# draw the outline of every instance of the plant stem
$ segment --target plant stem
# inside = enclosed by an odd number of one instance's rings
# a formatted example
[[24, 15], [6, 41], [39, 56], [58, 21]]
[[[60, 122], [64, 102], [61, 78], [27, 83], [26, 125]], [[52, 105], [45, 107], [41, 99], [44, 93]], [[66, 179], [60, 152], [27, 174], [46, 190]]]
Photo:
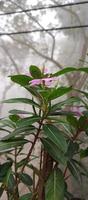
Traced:
[[15, 155], [14, 166], [15, 178], [15, 182], [14, 195], [14, 200], [19, 200], [19, 196], [18, 187], [18, 183], [17, 170], [17, 165], [16, 167], [17, 163], [17, 148], [15, 148]]
[[82, 130], [80, 129], [78, 129], [76, 133], [73, 137], [72, 139], [73, 141], [77, 139], [77, 138], [80, 134]]
[[44, 187], [45, 183], [47, 180], [53, 168], [53, 161], [52, 157], [48, 154], [48, 152], [44, 150], [43, 157], [43, 165], [39, 179], [38, 184], [38, 200], [45, 200], [45, 191]]
[[38, 138], [39, 134], [41, 130], [42, 122], [43, 124], [43, 119], [42, 119], [39, 124], [39, 128], [37, 129], [37, 133], [36, 134], [33, 142], [31, 147], [27, 156], [24, 164], [21, 170], [21, 172], [22, 174], [24, 170], [26, 166], [26, 165], [28, 162], [30, 157], [35, 145]]
[[9, 200], [9, 195], [8, 188], [6, 192], [7, 194], [7, 199]]
[[68, 168], [67, 165], [66, 167], [63, 174], [65, 178]]

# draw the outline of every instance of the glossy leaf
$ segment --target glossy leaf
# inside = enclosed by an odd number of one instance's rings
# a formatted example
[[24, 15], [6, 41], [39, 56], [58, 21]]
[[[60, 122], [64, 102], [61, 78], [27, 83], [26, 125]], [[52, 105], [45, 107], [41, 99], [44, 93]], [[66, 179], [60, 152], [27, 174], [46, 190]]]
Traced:
[[58, 115], [59, 116], [71, 116], [73, 113], [70, 111], [66, 111], [61, 110], [54, 112], [50, 113], [51, 116], [47, 117], [50, 118], [57, 117], [58, 123], [59, 121]]
[[69, 159], [70, 161], [76, 152], [77, 154], [79, 149], [79, 144], [77, 142], [73, 142], [71, 140], [68, 146], [68, 149], [66, 154]]
[[82, 130], [86, 131], [88, 128], [88, 120], [87, 116], [81, 116], [79, 119], [78, 123], [80, 131], [81, 130]]
[[52, 76], [58, 76], [66, 74], [72, 72], [81, 71], [79, 72], [84, 72], [88, 73], [88, 68], [87, 67], [79, 68], [69, 67], [67, 67], [53, 74]]
[[71, 126], [76, 127], [78, 126], [78, 123], [77, 118], [70, 114], [70, 115], [67, 116], [67, 120], [70, 124]]
[[53, 76], [58, 76], [63, 75], [70, 72], [74, 72], [78, 70], [77, 69], [72, 67], [67, 67], [65, 68], [61, 70], [60, 70], [52, 75]]
[[18, 168], [22, 167], [25, 163], [26, 162], [26, 158], [23, 158], [21, 161], [17, 162], [16, 167]]
[[80, 152], [80, 158], [83, 158], [88, 157], [88, 147], [85, 149], [81, 149]]
[[31, 200], [32, 196], [32, 194], [30, 193], [28, 193], [23, 195], [18, 199], [21, 200]]
[[61, 170], [57, 169], [54, 169], [54, 170], [51, 174], [46, 183], [45, 188], [45, 200], [64, 200], [64, 193], [65, 187], [63, 174], [62, 174]]
[[59, 147], [56, 146], [55, 143], [54, 143], [50, 140], [47, 138], [42, 138], [42, 142], [44, 146], [44, 147], [53, 159], [60, 163], [64, 164], [65, 165], [67, 161], [67, 158], [64, 154], [59, 148]]
[[31, 114], [32, 116], [33, 113], [23, 110], [12, 109], [14, 110], [10, 110], [9, 113], [14, 114], [29, 114], [30, 115]]
[[4, 127], [9, 127], [13, 129], [14, 127], [15, 129], [15, 123], [13, 122], [9, 119], [4, 119], [0, 121], [1, 126]]
[[67, 165], [69, 170], [73, 176], [78, 182], [79, 180], [80, 177], [79, 176], [79, 169], [77, 165], [75, 164], [74, 160], [70, 160]]
[[33, 79], [29, 76], [20, 74], [21, 75], [14, 75], [10, 76], [12, 81], [22, 86], [28, 85], [30, 80], [31, 80]]
[[76, 164], [79, 169], [78, 172], [83, 175], [87, 177], [88, 179], [88, 170], [86, 166], [84, 165], [86, 164], [84, 164], [80, 161], [73, 159], [72, 158], [73, 162], [74, 160], [75, 166]]
[[37, 103], [30, 99], [24, 98], [13, 98], [11, 99], [3, 100], [2, 103], [23, 103], [36, 106], [36, 107], [40, 107], [39, 106]]
[[42, 75], [41, 71], [37, 66], [31, 65], [29, 69], [30, 73], [33, 78], [37, 79], [42, 77]]
[[14, 122], [16, 123], [20, 118], [19, 115], [13, 114], [15, 115], [9, 115], [9, 119]]
[[51, 108], [51, 112], [54, 111], [59, 110], [57, 109], [61, 109], [62, 106], [71, 105], [73, 105], [73, 103], [77, 103], [81, 101], [82, 100], [78, 97], [71, 97], [67, 99], [58, 103], [54, 104]]
[[53, 125], [49, 124], [43, 126], [44, 133], [49, 139], [50, 140], [54, 143], [56, 144], [54, 145], [57, 145], [59, 149], [65, 153], [67, 150], [67, 145], [66, 140], [63, 134], [58, 128]]
[[48, 100], [53, 100], [66, 94], [72, 90], [72, 87], [60, 87], [58, 88], [54, 88], [50, 93], [48, 97]]
[[15, 184], [15, 180], [14, 177], [12, 173], [10, 173], [8, 180], [7, 187], [8, 185], [8, 189], [10, 193], [13, 193], [13, 187], [14, 189], [16, 182]]
[[80, 68], [76, 69], [79, 71], [88, 73], [88, 67], [82, 67]]
[[23, 127], [31, 125], [34, 123], [39, 121], [40, 119], [40, 117], [38, 116], [32, 116], [34, 117], [29, 117], [22, 119], [20, 119], [17, 123], [18, 128], [19, 127]]
[[0, 131], [5, 131], [6, 133], [10, 133], [12, 132], [4, 128], [2, 128], [0, 126]]
[[[25, 86], [25, 87], [31, 94], [37, 98], [38, 98], [38, 101], [40, 98], [40, 101], [42, 97], [41, 96], [37, 90], [38, 89], [40, 88], [38, 87], [37, 89], [37, 85], [36, 87], [33, 87], [29, 85], [30, 86]], [[32, 105], [33, 105], [33, 104], [32, 103]]]
[[8, 141], [0, 141], [0, 152], [5, 152], [19, 146], [23, 145], [28, 142], [27, 140], [23, 139], [13, 139], [15, 140], [10, 141], [12, 140]]
[[27, 174], [25, 173], [20, 173], [19, 176], [20, 179], [25, 185], [30, 186], [33, 184], [32, 178]]
[[0, 182], [3, 182], [4, 179], [7, 174], [9, 169], [11, 168], [12, 164], [12, 162], [6, 162], [2, 164], [0, 164]]
[[32, 133], [35, 129], [35, 127], [33, 126], [27, 126], [25, 127], [26, 126], [18, 128], [17, 128], [12, 132], [6, 136], [1, 139], [3, 140], [7, 140], [14, 137], [18, 136], [19, 133], [19, 136], [24, 135], [28, 135]]

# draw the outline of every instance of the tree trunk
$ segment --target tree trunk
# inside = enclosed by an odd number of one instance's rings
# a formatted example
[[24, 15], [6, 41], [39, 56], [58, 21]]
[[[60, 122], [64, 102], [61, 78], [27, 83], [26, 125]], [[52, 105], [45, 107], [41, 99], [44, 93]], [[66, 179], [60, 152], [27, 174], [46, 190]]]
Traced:
[[45, 151], [44, 150], [43, 158], [43, 162], [42, 169], [40, 175], [39, 183], [38, 190], [38, 200], [45, 200], [45, 190], [44, 185], [45, 187], [45, 182], [46, 182], [49, 176], [52, 171], [53, 167], [53, 160], [49, 154]]

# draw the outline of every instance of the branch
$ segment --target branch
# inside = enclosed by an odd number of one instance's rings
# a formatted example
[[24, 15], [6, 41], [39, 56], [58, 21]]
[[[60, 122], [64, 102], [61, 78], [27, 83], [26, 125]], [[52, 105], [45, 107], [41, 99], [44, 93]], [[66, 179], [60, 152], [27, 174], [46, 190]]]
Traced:
[[38, 126], [37, 132], [35, 136], [35, 138], [30, 149], [25, 161], [25, 162], [21, 170], [21, 172], [22, 174], [24, 170], [26, 166], [26, 165], [29, 161], [29, 159], [33, 150], [37, 140], [40, 133], [42, 124], [44, 119], [40, 119], [42, 120], [39, 122], [39, 128]]
[[[55, 37], [52, 33], [48, 31], [47, 33], [52, 39], [52, 44], [51, 53], [51, 57], [52, 59], [54, 55], [55, 43]], [[36, 18], [26, 12], [25, 13], [29, 18], [30, 19], [31, 18], [41, 29], [45, 30], [45, 28], [40, 24]], [[12, 1], [12, 0], [9, 1], [11, 2], [18, 7], [23, 11], [25, 9], [17, 3]]]
[[5, 44], [3, 40], [2, 41], [2, 45], [3, 43], [2, 47], [4, 50], [6, 54], [12, 63], [17, 73], [19, 74], [20, 72], [17, 65], [9, 51]]
[[[84, 29], [81, 29], [81, 32], [84, 38], [85, 44], [84, 42], [81, 58], [80, 56], [80, 60], [81, 60], [81, 59], [85, 61], [86, 51], [87, 53], [87, 48], [88, 46], [86, 41], [87, 39], [86, 34]], [[61, 9], [66, 10], [64, 11], [68, 12], [76, 18], [76, 20], [80, 26], [82, 24], [80, 19], [76, 12], [71, 9], [68, 9], [64, 7], [61, 7]], [[80, 73], [74, 73], [74, 75], [73, 76], [69, 76], [69, 79], [74, 86], [78, 81], [80, 77]], [[55, 0], [51, 0], [54, 4], [58, 4], [59, 3]], [[80, 61], [79, 61], [78, 67], [79, 67], [84, 64]]]
[[[3, 101], [6, 97], [8, 91], [13, 87], [13, 83], [9, 84], [11, 85], [6, 86], [3, 93], [1, 101], [2, 100]], [[0, 104], [0, 113], [2, 113], [3, 105], [4, 104]]]
[[[49, 61], [62, 70], [63, 68], [63, 66], [53, 58], [49, 57], [50, 56], [45, 55], [42, 53], [37, 49], [33, 46], [33, 44], [28, 43], [21, 40], [16, 39], [11, 36], [10, 37], [17, 42], [21, 43], [22, 45], [27, 46], [31, 49], [38, 55], [48, 61]], [[70, 75], [66, 74], [65, 76], [69, 84], [71, 84], [71, 83], [72, 77], [71, 79]]]
[[42, 53], [31, 44], [23, 41], [21, 40], [16, 39], [11, 36], [11, 38], [14, 38], [12, 39], [24, 45], [29, 47], [30, 48], [37, 54], [41, 57], [51, 62], [61, 69], [62, 69], [62, 65], [58, 62], [52, 58], [46, 55], [45, 55]]

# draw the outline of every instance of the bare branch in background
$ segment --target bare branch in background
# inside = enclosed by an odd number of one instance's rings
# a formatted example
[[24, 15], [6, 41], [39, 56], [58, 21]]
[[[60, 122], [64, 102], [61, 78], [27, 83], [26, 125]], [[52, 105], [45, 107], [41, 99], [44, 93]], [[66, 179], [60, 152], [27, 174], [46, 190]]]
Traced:
[[37, 54], [41, 57], [47, 60], [48, 61], [49, 61], [54, 64], [56, 65], [54, 66], [58, 66], [61, 70], [62, 68], [62, 67], [59, 62], [58, 62], [52, 58], [48, 56], [43, 54], [44, 53], [40, 53], [42, 52], [37, 49], [35, 48], [37, 47], [33, 46], [34, 45], [30, 43], [32, 42], [28, 43], [30, 42], [26, 42], [22, 40], [16, 39], [18, 38], [12, 38], [14, 37], [10, 36], [13, 40], [21, 44], [30, 48], [31, 49]]
[[[55, 57], [54, 56], [55, 44], [55, 37], [52, 33], [48, 31], [47, 33], [52, 39], [52, 43], [51, 54], [51, 58]], [[39, 23], [41, 22], [37, 22], [39, 21], [34, 17], [33, 17], [31, 13], [31, 15], [26, 12], [25, 13], [27, 17], [28, 15], [29, 19], [31, 18], [41, 29], [45, 30], [45, 28]], [[24, 8], [17, 3], [12, 1], [12, 0], [9, 1], [11, 2], [15, 5], [22, 10], [24, 10]]]
[[[9, 51], [5, 44], [5, 43], [2, 39], [1, 43], [2, 41], [2, 48], [5, 52], [9, 59], [13, 65], [13, 66], [15, 69], [16, 73], [18, 73], [19, 75], [20, 72], [18, 67], [12, 56]], [[12, 82], [11, 84], [6, 86], [3, 93], [1, 101], [2, 100], [4, 100], [5, 99], [8, 92], [13, 86], [14, 85]], [[3, 104], [0, 104], [0, 115], [3, 109]]]
[[18, 73], [20, 73], [18, 66], [12, 56], [5, 44], [5, 43], [2, 39], [2, 47], [4, 50], [9, 59], [13, 65], [13, 66], [15, 69], [16, 73], [20, 74]]
[[[77, 67], [81, 67], [84, 66], [86, 56], [88, 47], [88, 39], [85, 32], [85, 29], [80, 29], [84, 40], [84, 42], [81, 54], [78, 65]], [[86, 80], [86, 75], [83, 75], [82, 79], [80, 76], [80, 73], [76, 73], [78, 72], [74, 73], [72, 74], [74, 75], [70, 75], [69, 78], [71, 84], [75, 87], [77, 86], [77, 88], [81, 89], [83, 85], [85, 80]], [[82, 24], [81, 21], [80, 17], [78, 15], [75, 11], [72, 10], [72, 8], [68, 9], [68, 8], [63, 7], [60, 9], [64, 9], [63, 10], [70, 13], [71, 15], [72, 16], [76, 18], [76, 20], [80, 26]], [[54, 4], [58, 4], [59, 3], [55, 0], [51, 0]]]
[[[5, 99], [8, 92], [13, 86], [15, 84], [11, 83], [10, 85], [6, 86], [3, 92], [2, 99], [1, 100], [3, 101]], [[3, 104], [0, 104], [0, 114], [2, 114], [3, 106]]]

